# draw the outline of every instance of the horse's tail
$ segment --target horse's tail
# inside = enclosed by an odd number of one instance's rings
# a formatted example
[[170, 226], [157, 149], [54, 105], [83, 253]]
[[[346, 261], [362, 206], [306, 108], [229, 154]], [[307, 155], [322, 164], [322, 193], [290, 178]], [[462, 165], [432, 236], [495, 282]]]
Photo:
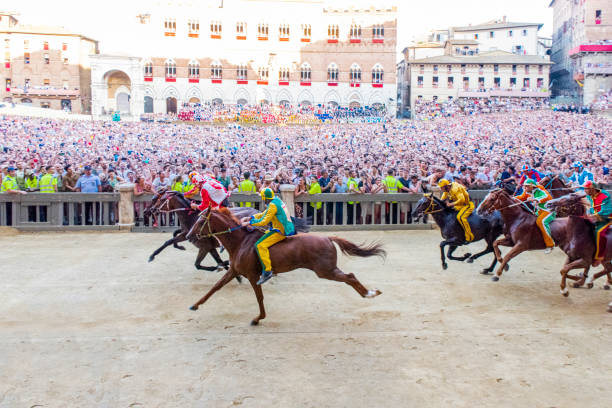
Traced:
[[382, 244], [378, 242], [375, 242], [368, 245], [357, 245], [345, 239], [333, 236], [329, 239], [338, 245], [341, 251], [346, 255], [352, 256], [365, 257], [378, 256], [382, 258], [385, 258], [387, 254], [385, 250], [382, 248]]

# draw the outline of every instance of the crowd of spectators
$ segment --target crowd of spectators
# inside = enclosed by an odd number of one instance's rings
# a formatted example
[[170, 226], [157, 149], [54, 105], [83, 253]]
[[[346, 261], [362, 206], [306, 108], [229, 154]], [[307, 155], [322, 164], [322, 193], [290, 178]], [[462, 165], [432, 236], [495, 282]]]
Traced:
[[420, 99], [416, 99], [414, 110], [414, 118], [421, 120], [429, 120], [441, 117], [467, 116], [484, 113], [497, 113], [506, 112], [529, 111], [544, 109], [549, 109], [548, 99], [544, 98], [523, 98], [501, 97], [491, 97], [489, 98], [467, 98], [427, 101]]

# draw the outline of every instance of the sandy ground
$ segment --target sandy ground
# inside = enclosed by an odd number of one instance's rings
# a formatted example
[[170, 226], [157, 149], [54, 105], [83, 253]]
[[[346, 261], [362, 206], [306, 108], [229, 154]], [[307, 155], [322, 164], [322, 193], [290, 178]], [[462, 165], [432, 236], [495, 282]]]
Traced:
[[594, 289], [572, 289], [569, 299], [559, 295], [558, 270], [564, 258], [558, 250], [550, 255], [535, 253], [523, 254], [497, 284], [478, 272], [490, 257], [471, 265], [451, 262], [447, 271], [441, 271], [437, 245], [440, 239], [437, 231], [340, 233], [350, 240], [381, 239], [390, 254], [384, 264], [380, 259], [340, 258], [341, 269], [355, 273], [368, 288], [380, 288], [384, 294], [374, 299], [362, 299], [347, 285], [317, 279], [313, 273], [303, 270], [282, 275], [263, 287], [268, 316], [257, 328], [248, 324], [258, 312], [251, 285], [232, 282], [195, 313], [187, 309], [222, 275], [194, 270], [195, 248], [182, 252], [169, 248], [152, 263], [145, 262], [150, 252], [167, 237], [159, 234], [27, 234], [0, 237], [2, 300], [0, 308], [0, 407], [431, 407], [604, 407], [612, 405], [612, 354], [609, 350], [612, 333], [612, 314], [605, 311], [611, 295], [598, 280]]

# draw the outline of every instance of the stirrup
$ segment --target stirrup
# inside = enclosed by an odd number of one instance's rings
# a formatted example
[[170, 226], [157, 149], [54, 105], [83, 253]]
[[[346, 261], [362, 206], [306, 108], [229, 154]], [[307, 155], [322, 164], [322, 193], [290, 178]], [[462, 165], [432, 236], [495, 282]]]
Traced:
[[553, 251], [554, 247], [547, 247], [544, 252], [545, 254], [549, 254]]
[[257, 283], [259, 285], [261, 285], [268, 281], [273, 275], [273, 271], [263, 271], [261, 276]]

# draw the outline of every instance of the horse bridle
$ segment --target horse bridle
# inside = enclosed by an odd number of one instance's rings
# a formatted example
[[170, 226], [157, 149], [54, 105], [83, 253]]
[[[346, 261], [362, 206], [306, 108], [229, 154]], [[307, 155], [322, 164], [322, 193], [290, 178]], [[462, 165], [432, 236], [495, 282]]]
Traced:
[[[182, 211], [189, 211], [192, 209], [190, 208], [182, 208], [170, 209], [169, 204], [171, 198], [175, 193], [172, 191], [167, 191], [163, 193], [162, 199], [166, 199], [165, 200], [162, 204], [158, 206], [154, 206], [153, 208], [155, 212], [166, 213], [170, 213]], [[162, 210], [164, 204], [167, 208], [167, 210]]]
[[[206, 212], [205, 221], [204, 223], [198, 231], [195, 237], [199, 239], [206, 238], [212, 238], [221, 235], [231, 233], [237, 230], [242, 228], [242, 224], [235, 227], [229, 228], [225, 230], [217, 232], [213, 232], [210, 223], [210, 219], [212, 212], [210, 208], [208, 208], [201, 213], [199, 217], [200, 218], [204, 217], [204, 212]], [[202, 235], [205, 226], [208, 226], [209, 233], [205, 235]]]
[[423, 212], [424, 215], [428, 215], [444, 211], [444, 208], [435, 209], [435, 206], [436, 202], [434, 199], [432, 194], [426, 196], [429, 200], [429, 204], [428, 206]]

